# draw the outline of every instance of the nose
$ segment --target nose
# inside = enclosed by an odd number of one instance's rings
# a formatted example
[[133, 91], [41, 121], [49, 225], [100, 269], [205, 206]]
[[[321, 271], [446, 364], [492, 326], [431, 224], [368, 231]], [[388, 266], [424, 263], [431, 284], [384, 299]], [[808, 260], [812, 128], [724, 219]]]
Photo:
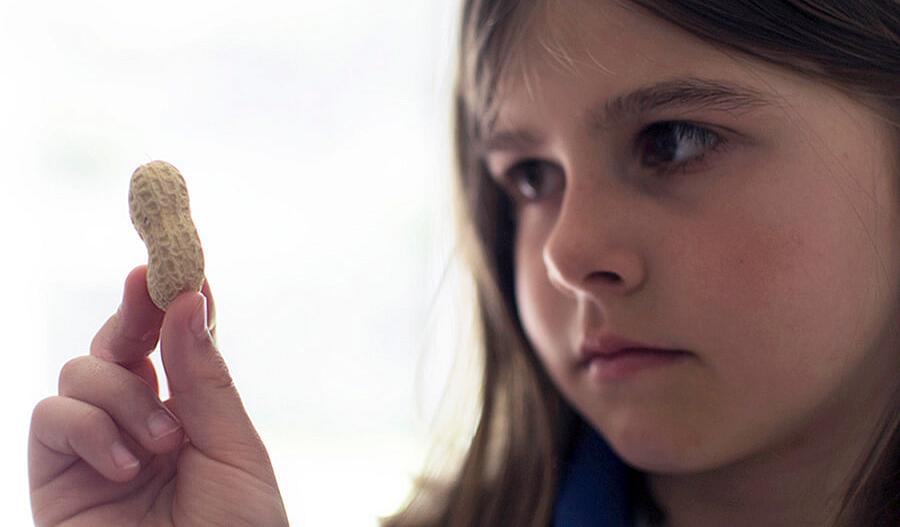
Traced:
[[600, 189], [595, 185], [582, 185], [580, 189], [568, 188], [553, 226], [543, 246], [542, 256], [551, 284], [563, 294], [573, 297], [585, 296], [599, 300], [608, 295], [627, 295], [639, 289], [644, 282], [646, 274], [645, 263], [640, 251], [641, 225], [634, 199], [624, 191], [614, 192], [610, 186]]

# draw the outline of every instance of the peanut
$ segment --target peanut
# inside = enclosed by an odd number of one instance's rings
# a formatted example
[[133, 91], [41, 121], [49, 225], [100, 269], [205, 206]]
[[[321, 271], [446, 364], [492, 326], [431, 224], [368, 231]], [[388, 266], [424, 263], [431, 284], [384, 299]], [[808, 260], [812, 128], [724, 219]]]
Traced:
[[184, 178], [175, 167], [165, 161], [153, 161], [137, 168], [131, 178], [129, 193], [129, 204], [131, 220], [141, 238], [147, 247], [149, 258], [147, 277], [148, 290], [155, 305], [164, 311], [177, 295], [185, 291], [200, 291], [205, 280], [203, 252], [197, 232], [190, 215], [188, 194]]

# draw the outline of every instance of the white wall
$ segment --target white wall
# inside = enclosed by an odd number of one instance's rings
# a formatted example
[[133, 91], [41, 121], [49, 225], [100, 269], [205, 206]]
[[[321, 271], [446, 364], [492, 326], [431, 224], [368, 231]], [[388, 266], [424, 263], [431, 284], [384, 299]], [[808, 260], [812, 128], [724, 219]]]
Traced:
[[171, 162], [185, 175], [217, 305], [219, 343], [247, 407], [270, 451], [291, 519], [296, 525], [375, 525], [375, 517], [398, 507], [425, 452], [428, 425], [451, 361], [468, 329], [462, 283], [453, 269], [443, 287], [438, 286], [451, 249], [449, 107], [458, 5], [454, 0], [362, 0], [58, 1], [0, 4], [0, 151], [0, 236], [2, 240], [0, 326], [5, 364], [0, 382], [6, 433], [0, 435], [0, 500], [3, 525], [29, 525], [26, 443], [31, 410], [39, 399], [55, 393], [59, 367], [68, 359], [87, 352], [92, 336], [118, 305], [127, 272], [147, 260], [144, 247], [128, 218], [127, 193], [130, 174], [139, 165], [156, 158]]

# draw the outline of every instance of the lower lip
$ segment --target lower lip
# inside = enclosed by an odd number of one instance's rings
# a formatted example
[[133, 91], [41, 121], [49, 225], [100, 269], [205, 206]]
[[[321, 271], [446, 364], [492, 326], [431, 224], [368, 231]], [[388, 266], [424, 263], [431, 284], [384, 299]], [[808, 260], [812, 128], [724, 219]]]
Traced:
[[628, 350], [609, 357], [596, 357], [588, 363], [588, 372], [591, 378], [600, 381], [609, 381], [625, 379], [640, 371], [673, 364], [688, 356], [687, 352], [639, 350]]

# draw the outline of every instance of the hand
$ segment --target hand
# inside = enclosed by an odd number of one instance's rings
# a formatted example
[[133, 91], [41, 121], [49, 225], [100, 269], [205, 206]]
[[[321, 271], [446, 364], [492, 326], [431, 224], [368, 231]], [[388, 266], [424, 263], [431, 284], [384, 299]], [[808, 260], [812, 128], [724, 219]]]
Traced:
[[[152, 303], [146, 285], [146, 266], [138, 266], [127, 277], [122, 305], [94, 336], [89, 355], [77, 357], [61, 368], [59, 394], [40, 401], [33, 411], [29, 441], [29, 474], [33, 517], [37, 526], [207, 526], [288, 526], [285, 510], [266, 449], [247, 415], [215, 341], [215, 309], [208, 283], [204, 283], [202, 293], [183, 293], [163, 312]], [[160, 401], [156, 371], [148, 356], [159, 342], [170, 394], [168, 401]], [[166, 429], [166, 415], [178, 426]], [[199, 326], [192, 325], [192, 315], [199, 314]], [[213, 321], [211, 333], [204, 324], [205, 320]]]

